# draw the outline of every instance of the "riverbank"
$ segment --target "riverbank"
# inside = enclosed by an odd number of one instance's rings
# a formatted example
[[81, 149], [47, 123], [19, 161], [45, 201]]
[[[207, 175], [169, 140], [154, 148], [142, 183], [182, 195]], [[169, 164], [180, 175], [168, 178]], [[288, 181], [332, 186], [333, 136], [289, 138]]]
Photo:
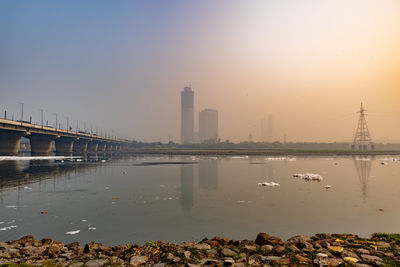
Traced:
[[307, 150], [285, 149], [189, 149], [161, 148], [153, 149], [147, 148], [149, 149], [135, 149], [124, 151], [125, 153], [142, 154], [149, 155], [153, 154], [170, 155], [190, 155], [195, 156], [199, 155], [218, 156], [356, 156], [363, 155], [367, 156], [390, 155], [400, 155], [400, 150], [386, 150], [364, 151], [342, 150]]
[[357, 266], [361, 267], [376, 266], [400, 266], [400, 234], [375, 234], [369, 239], [361, 238], [355, 235], [332, 234], [318, 234], [312, 237], [302, 236], [295, 236], [284, 242], [279, 238], [263, 233], [259, 233], [255, 240], [229, 240], [218, 237], [210, 239], [206, 238], [199, 242], [186, 242], [175, 244], [161, 241], [149, 242], [143, 246], [131, 245], [108, 247], [93, 241], [82, 247], [77, 242], [66, 244], [48, 239], [36, 240], [31, 236], [26, 236], [16, 240], [0, 243], [0, 266], [17, 266], [22, 263], [26, 266], [36, 265], [43, 266], [70, 266], [74, 267], [83, 266], [93, 267], [98, 266], [138, 266], [142, 265], [159, 267], [166, 266], [293, 266]]

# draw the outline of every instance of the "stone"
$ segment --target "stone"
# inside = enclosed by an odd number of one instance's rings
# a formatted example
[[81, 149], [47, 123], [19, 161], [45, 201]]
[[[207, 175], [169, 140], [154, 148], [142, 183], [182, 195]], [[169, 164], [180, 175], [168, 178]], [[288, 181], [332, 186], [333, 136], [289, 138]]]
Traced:
[[317, 257], [314, 261], [314, 263], [320, 266], [331, 266], [333, 267], [341, 265], [344, 262], [340, 259], [336, 258], [328, 258], [324, 257], [324, 258]]
[[261, 261], [261, 256], [256, 254], [257, 255], [253, 255], [248, 258], [248, 264], [251, 265], [260, 265]]
[[370, 254], [370, 251], [366, 249], [362, 248], [360, 248], [356, 250], [357, 253], [362, 254]]
[[311, 242], [311, 238], [308, 236], [302, 235], [299, 235], [292, 237], [287, 240], [286, 243], [286, 244], [291, 243], [307, 242], [309, 243]]
[[205, 259], [201, 259], [200, 264], [201, 266], [208, 265], [217, 266], [221, 266], [221, 262], [219, 260], [208, 258], [203, 258]]
[[250, 252], [254, 252], [256, 249], [256, 247], [251, 245], [245, 245], [244, 248], [245, 251]]
[[135, 266], [139, 266], [146, 263], [148, 260], [149, 259], [145, 256], [132, 256], [130, 260], [130, 265]]
[[352, 266], [359, 267], [373, 267], [371, 265], [360, 263], [356, 263]]
[[239, 263], [236, 263], [232, 266], [237, 267], [246, 267], [245, 263], [241, 263], [243, 262]]
[[390, 248], [390, 244], [386, 242], [376, 242], [376, 246], [380, 248]]
[[209, 244], [205, 243], [199, 243], [193, 246], [195, 249], [202, 250], [210, 250], [211, 248], [211, 246]]
[[273, 246], [271, 245], [265, 245], [261, 246], [261, 251], [262, 249], [263, 253], [267, 253], [272, 251], [273, 250]]
[[191, 252], [189, 251], [184, 251], [184, 255], [186, 259], [190, 259], [191, 257]]
[[235, 256], [238, 254], [236, 253], [230, 249], [228, 248], [223, 248], [221, 252], [224, 256]]
[[394, 254], [392, 252], [388, 252], [383, 254], [386, 256], [392, 258], [394, 258]]
[[214, 249], [209, 249], [211, 250], [207, 250], [206, 253], [210, 258], [210, 256], [215, 257], [217, 255], [217, 251]]
[[73, 252], [73, 253], [78, 255], [82, 254], [83, 250], [79, 243], [80, 242], [74, 242], [70, 243], [64, 246], [69, 250]]
[[152, 267], [164, 267], [167, 265], [164, 263], [155, 263], [157, 264], [153, 264]]
[[341, 256], [344, 260], [345, 257], [349, 257], [357, 259], [357, 261], [361, 261], [361, 259], [357, 254], [350, 250], [345, 249], [341, 254]]
[[241, 253], [240, 252], [239, 257], [236, 261], [236, 262], [240, 262], [243, 263], [247, 262], [247, 254], [245, 253]]
[[376, 264], [378, 262], [382, 262], [382, 259], [376, 256], [366, 254], [362, 254], [361, 257], [364, 262], [368, 263], [372, 263]]
[[256, 244], [261, 246], [266, 245], [282, 245], [283, 243], [280, 237], [271, 236], [265, 233], [259, 233], [255, 241]]
[[180, 262], [181, 260], [181, 258], [179, 257], [174, 257], [172, 261], [176, 263]]
[[98, 267], [102, 266], [107, 262], [109, 261], [105, 259], [97, 259], [95, 260], [91, 260], [85, 263], [86, 266], [89, 267]]
[[296, 261], [302, 264], [307, 264], [311, 263], [311, 260], [307, 258], [297, 254], [295, 256]]
[[174, 259], [174, 255], [172, 253], [168, 253], [167, 256], [167, 260], [173, 260]]
[[357, 263], [359, 260], [357, 258], [351, 257], [347, 256], [349, 257], [344, 257], [343, 260], [348, 263], [352, 264], [353, 263]]
[[275, 252], [279, 255], [280, 255], [284, 254], [285, 250], [285, 247], [281, 246], [277, 246], [275, 249]]
[[72, 263], [72, 264], [68, 266], [70, 267], [80, 267], [84, 265], [84, 263], [82, 262], [77, 262], [76, 263]]
[[232, 266], [236, 263], [235, 262], [232, 258], [225, 258], [224, 260], [224, 264], [222, 265], [227, 266]]
[[91, 242], [86, 244], [84, 250], [82, 251], [86, 254], [96, 255], [102, 248], [102, 243], [99, 243], [95, 241], [91, 241]]
[[51, 244], [53, 245], [50, 245], [44, 250], [42, 254], [45, 256], [48, 256], [50, 258], [56, 258], [60, 255], [61, 251], [59, 246], [55, 244]]

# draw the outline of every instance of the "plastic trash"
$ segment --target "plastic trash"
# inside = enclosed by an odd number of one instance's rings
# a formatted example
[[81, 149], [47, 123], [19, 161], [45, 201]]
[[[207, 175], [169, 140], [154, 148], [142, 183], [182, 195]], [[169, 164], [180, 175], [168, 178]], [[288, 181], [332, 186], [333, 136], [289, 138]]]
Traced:
[[79, 230], [73, 230], [75, 231], [71, 231], [64, 233], [67, 235], [74, 235], [79, 233], [81, 231]]
[[386, 162], [382, 162], [379, 164], [384, 165], [388, 165], [388, 163]]
[[102, 163], [106, 162], [106, 160], [101, 160]]
[[81, 222], [87, 222], [87, 220], [83, 219], [82, 218]]
[[329, 189], [333, 186], [329, 185], [325, 185], [324, 187], [325, 189]]
[[48, 212], [42, 211], [42, 212], [39, 213], [43, 214], [48, 214]]
[[275, 187], [280, 185], [280, 184], [273, 182], [261, 182], [263, 183], [258, 183], [259, 186], [264, 186]]
[[304, 174], [294, 174], [293, 177], [296, 177], [304, 179], [302, 180], [311, 181], [317, 181], [319, 182], [323, 180], [323, 177], [321, 175], [312, 173], [306, 173]]
[[88, 230], [96, 230], [96, 228], [94, 227], [89, 227]]
[[109, 190], [111, 188], [109, 187], [105, 187], [106, 190]]

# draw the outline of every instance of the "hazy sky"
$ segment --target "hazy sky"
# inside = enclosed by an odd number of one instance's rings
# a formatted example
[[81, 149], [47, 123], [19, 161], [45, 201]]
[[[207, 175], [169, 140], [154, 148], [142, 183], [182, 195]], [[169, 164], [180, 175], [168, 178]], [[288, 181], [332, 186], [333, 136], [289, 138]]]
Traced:
[[0, 5], [0, 115], [4, 115], [4, 109], [19, 116], [19, 102], [25, 103], [26, 118], [31, 115], [34, 121], [40, 121], [40, 108], [45, 109], [45, 119], [54, 124], [56, 111], [65, 128], [67, 115], [74, 126], [77, 118], [86, 124], [111, 129], [123, 136], [140, 140], [179, 140], [180, 128], [180, 91], [190, 82], [195, 92], [195, 114], [205, 108], [219, 109], [220, 138], [236, 141], [247, 140], [250, 132], [256, 141], [260, 136], [260, 120], [274, 114], [276, 139], [282, 140], [285, 132], [289, 141], [341, 141], [350, 139], [355, 130], [360, 102], [364, 103], [370, 114], [367, 119], [373, 139], [386, 137], [393, 141], [400, 141], [400, 1], [378, 0], [287, 1], [283, 0], [157, 1], [33, 1], [1, 0]]

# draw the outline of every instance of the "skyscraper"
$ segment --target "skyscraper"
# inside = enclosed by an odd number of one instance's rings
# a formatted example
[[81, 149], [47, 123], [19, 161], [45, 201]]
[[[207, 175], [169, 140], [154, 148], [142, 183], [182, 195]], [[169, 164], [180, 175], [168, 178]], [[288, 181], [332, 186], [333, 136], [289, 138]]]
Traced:
[[217, 110], [209, 109], [205, 109], [199, 113], [199, 138], [201, 143], [207, 142], [210, 143], [216, 143], [218, 138], [218, 112]]
[[181, 143], [184, 144], [188, 144], [193, 143], [194, 121], [194, 92], [190, 86], [186, 86], [182, 92], [181, 93]]

